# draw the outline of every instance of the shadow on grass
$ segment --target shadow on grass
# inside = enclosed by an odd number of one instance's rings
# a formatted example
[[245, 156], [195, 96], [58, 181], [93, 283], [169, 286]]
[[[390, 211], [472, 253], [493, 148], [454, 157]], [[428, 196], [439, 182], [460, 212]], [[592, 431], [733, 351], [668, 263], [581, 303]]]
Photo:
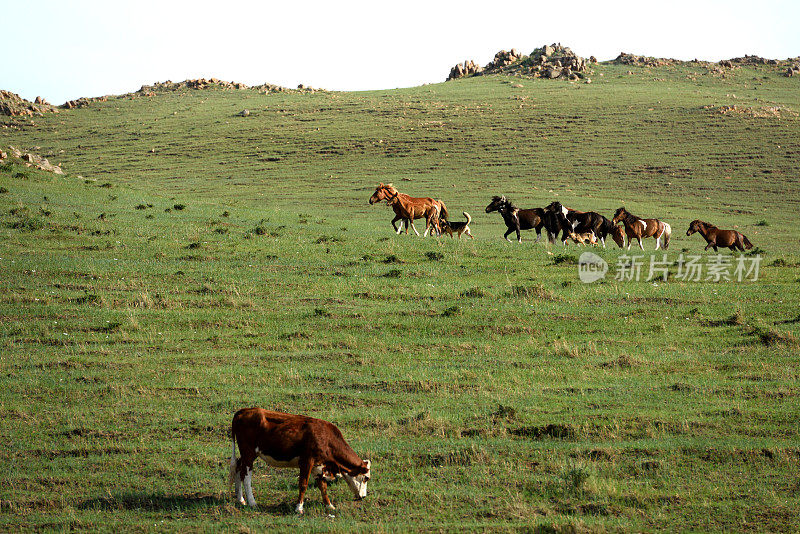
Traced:
[[[223, 506], [228, 506], [251, 510], [251, 508], [236, 504], [233, 496], [226, 494], [208, 494], [200, 493], [176, 495], [133, 493], [128, 493], [110, 497], [100, 497], [86, 500], [79, 504], [78, 508], [84, 510], [112, 510], [169, 511], [176, 511], [199, 510]], [[289, 515], [294, 513], [294, 506], [289, 502], [270, 505], [259, 504], [254, 510], [263, 513], [268, 513], [278, 515]]]

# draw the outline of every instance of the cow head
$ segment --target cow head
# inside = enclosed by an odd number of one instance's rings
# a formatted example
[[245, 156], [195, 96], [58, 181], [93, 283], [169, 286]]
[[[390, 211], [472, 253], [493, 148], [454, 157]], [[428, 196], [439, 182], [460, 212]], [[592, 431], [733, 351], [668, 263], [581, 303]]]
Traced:
[[371, 477], [371, 464], [370, 460], [365, 460], [362, 464], [361, 468], [356, 471], [360, 473], [354, 476], [344, 474], [344, 477], [355, 498], [359, 500], [367, 496], [367, 484]]

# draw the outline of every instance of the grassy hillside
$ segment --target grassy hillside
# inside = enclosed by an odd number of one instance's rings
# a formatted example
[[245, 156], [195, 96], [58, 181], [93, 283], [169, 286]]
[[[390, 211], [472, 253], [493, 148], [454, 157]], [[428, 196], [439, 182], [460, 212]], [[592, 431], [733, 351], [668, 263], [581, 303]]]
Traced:
[[[798, 81], [760, 68], [741, 68], [726, 80], [682, 66], [654, 69], [598, 65], [590, 85], [490, 76], [401, 90], [358, 93], [260, 93], [248, 90], [191, 90], [122, 97], [42, 117], [5, 120], [0, 142], [43, 155], [68, 172], [62, 177], [11, 164], [0, 167], [0, 357], [4, 395], [0, 396], [0, 503], [0, 529], [187, 530], [515, 529], [525, 527], [571, 531], [692, 530], [797, 531], [798, 524], [800, 324], [799, 181], [800, 130]], [[582, 248], [504, 242], [500, 216], [482, 212], [494, 194], [508, 194], [522, 207], [544, 206], [552, 200], [609, 216], [622, 204], [638, 215], [663, 218], [674, 228], [669, 258], [702, 252], [703, 238], [684, 234], [695, 217], [745, 232], [763, 256], [758, 282], [579, 282], [576, 263]], [[338, 518], [328, 520], [316, 489], [309, 491], [305, 518], [295, 517], [296, 473], [257, 467], [254, 485], [259, 511], [239, 508], [226, 488], [230, 420], [236, 409], [253, 404], [333, 420], [374, 470], [368, 499], [354, 503], [343, 484], [331, 488]], [[378, 181], [395, 183], [401, 191], [444, 199], [455, 219], [468, 210], [475, 241], [393, 236], [390, 209], [366, 204]], [[614, 267], [623, 252], [593, 248]]]

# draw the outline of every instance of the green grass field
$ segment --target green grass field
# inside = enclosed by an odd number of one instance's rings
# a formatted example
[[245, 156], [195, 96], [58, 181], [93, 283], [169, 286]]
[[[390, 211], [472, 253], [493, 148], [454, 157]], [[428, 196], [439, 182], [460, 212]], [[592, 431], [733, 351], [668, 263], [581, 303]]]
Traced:
[[[800, 527], [800, 407], [800, 209], [800, 81], [764, 68], [740, 68], [725, 80], [692, 65], [650, 69], [600, 64], [588, 85], [494, 75], [387, 92], [258, 94], [254, 91], [190, 90], [120, 98], [26, 120], [5, 118], [0, 148], [12, 145], [63, 163], [64, 177], [9, 164], [0, 167], [0, 468], [0, 530], [163, 531], [363, 530], [702, 531], [797, 531]], [[690, 220], [699, 218], [746, 233], [762, 257], [759, 281], [580, 281], [576, 261], [585, 248], [537, 243], [528, 231], [521, 245], [502, 240], [505, 225], [483, 209], [496, 194], [507, 194], [521, 207], [544, 206], [553, 200], [610, 217], [621, 204], [637, 215], [665, 219], [674, 229], [668, 257], [703, 253], [702, 237], [685, 235]], [[336, 423], [357, 452], [374, 463], [368, 498], [356, 503], [343, 483], [330, 489], [338, 517], [328, 520], [317, 489], [309, 490], [304, 518], [294, 515], [297, 474], [257, 465], [253, 486], [259, 510], [240, 508], [225, 485], [230, 449], [229, 424], [236, 409], [253, 405], [319, 417]], [[454, 220], [469, 211], [476, 239], [468, 241], [392, 235], [390, 208], [366, 203], [378, 182], [393, 182], [402, 192], [444, 199]], [[609, 241], [608, 249], [593, 248], [613, 266], [624, 253]]]

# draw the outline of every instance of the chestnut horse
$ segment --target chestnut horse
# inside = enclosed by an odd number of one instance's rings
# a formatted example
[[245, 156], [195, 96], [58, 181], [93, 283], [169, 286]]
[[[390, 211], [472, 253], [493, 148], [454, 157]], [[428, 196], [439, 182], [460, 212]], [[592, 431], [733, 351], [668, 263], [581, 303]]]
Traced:
[[734, 230], [723, 230], [709, 223], [697, 220], [691, 222], [686, 234], [688, 237], [697, 231], [708, 241], [704, 251], [711, 247], [717, 252], [717, 247], [726, 247], [733, 251], [737, 249], [742, 252], [746, 249], [751, 249], [754, 245], [741, 233]]
[[616, 210], [612, 222], [616, 224], [622, 221], [628, 240], [627, 250], [631, 248], [632, 238], [636, 238], [641, 249], [644, 251], [641, 240], [642, 237], [656, 237], [656, 250], [660, 248], [660, 240], [664, 236], [664, 250], [668, 248], [671, 235], [671, 227], [668, 223], [655, 219], [644, 219], [636, 216], [627, 211], [623, 206]]
[[[413, 223], [413, 219], [426, 218], [426, 228], [423, 236], [427, 236], [428, 232], [433, 228], [438, 230], [438, 221], [440, 217], [446, 220], [448, 215], [444, 203], [430, 198], [422, 198], [414, 197], [401, 193], [391, 184], [380, 183], [369, 200], [370, 205], [386, 199], [387, 205], [391, 206], [395, 213], [395, 218], [390, 222], [398, 235], [402, 232], [404, 220], [406, 225], [406, 235], [410, 226], [418, 236], [420, 235]], [[400, 220], [400, 226], [395, 225]]]

